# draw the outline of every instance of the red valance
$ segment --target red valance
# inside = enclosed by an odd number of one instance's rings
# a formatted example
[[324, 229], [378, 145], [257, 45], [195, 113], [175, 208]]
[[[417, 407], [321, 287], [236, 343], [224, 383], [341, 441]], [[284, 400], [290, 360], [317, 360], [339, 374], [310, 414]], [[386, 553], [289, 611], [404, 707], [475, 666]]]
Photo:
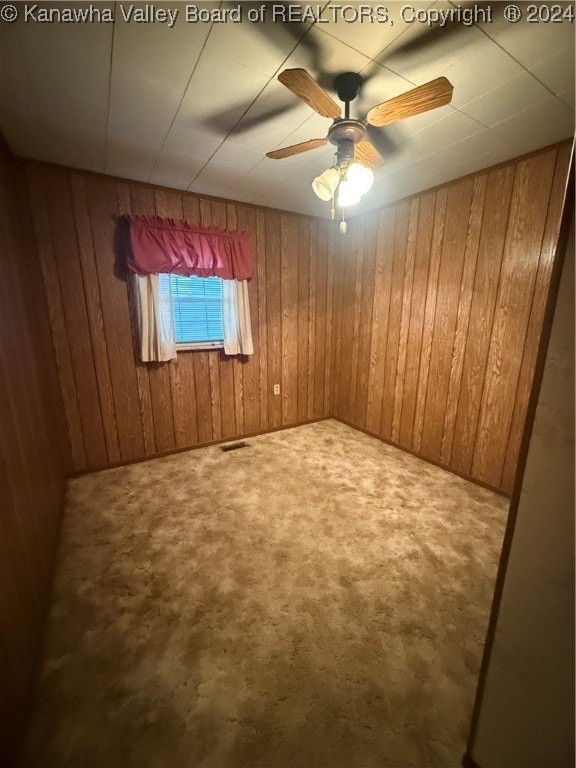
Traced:
[[128, 270], [140, 275], [148, 275], [158, 273], [173, 273], [178, 275], [203, 277], [216, 276], [224, 279], [247, 280], [253, 275], [253, 261], [248, 233], [201, 226], [183, 221], [155, 216], [125, 216], [129, 225], [130, 247], [126, 257]]

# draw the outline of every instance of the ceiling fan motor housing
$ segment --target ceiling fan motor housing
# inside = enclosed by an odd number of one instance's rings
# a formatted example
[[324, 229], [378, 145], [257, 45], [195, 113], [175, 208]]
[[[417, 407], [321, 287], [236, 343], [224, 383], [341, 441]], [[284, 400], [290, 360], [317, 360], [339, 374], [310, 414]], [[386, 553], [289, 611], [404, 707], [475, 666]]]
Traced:
[[338, 94], [339, 99], [344, 102], [350, 102], [354, 100], [358, 94], [363, 81], [360, 74], [352, 72], [346, 72], [337, 76], [334, 82], [334, 86]]
[[337, 147], [337, 161], [338, 165], [353, 162], [354, 158], [354, 148], [355, 144], [365, 139], [366, 135], [366, 127], [363, 121], [354, 119], [345, 118], [335, 120], [328, 133], [328, 140]]

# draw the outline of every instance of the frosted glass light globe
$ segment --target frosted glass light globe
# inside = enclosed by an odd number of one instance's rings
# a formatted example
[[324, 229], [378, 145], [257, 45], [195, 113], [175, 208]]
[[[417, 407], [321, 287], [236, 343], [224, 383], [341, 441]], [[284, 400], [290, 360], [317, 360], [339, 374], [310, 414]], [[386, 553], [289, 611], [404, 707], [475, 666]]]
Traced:
[[338, 171], [334, 168], [329, 168], [313, 180], [312, 187], [316, 195], [321, 199], [325, 201], [331, 200], [338, 185], [340, 178]]
[[361, 196], [348, 180], [340, 182], [338, 193], [338, 204], [342, 207], [348, 207], [356, 204], [360, 202]]
[[371, 188], [374, 182], [374, 175], [372, 170], [358, 163], [352, 163], [348, 169], [346, 176], [346, 181], [349, 182], [358, 195], [362, 196], [364, 194]]

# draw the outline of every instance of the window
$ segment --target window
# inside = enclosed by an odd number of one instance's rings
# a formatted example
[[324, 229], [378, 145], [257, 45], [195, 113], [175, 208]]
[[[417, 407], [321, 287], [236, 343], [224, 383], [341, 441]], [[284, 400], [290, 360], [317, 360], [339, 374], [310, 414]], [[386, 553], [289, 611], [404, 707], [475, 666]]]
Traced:
[[166, 282], [165, 287], [169, 287], [172, 298], [172, 306], [175, 340], [178, 350], [192, 349], [217, 348], [224, 346], [224, 338], [222, 318], [222, 279], [218, 277], [184, 277], [172, 274], [160, 275], [161, 280]]

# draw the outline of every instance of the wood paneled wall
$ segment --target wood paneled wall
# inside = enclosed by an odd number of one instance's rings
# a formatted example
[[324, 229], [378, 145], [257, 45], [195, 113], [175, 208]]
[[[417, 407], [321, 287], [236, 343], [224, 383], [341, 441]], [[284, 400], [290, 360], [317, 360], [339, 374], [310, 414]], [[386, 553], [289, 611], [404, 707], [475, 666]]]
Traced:
[[[329, 222], [31, 162], [26, 164], [26, 176], [75, 471], [82, 471], [333, 415], [444, 466], [508, 492], [512, 486], [557, 235], [569, 157], [569, 145], [563, 144], [406, 200], [350, 222], [348, 234], [343, 238]], [[257, 268], [250, 289], [255, 354], [248, 359], [228, 358], [218, 351], [180, 353], [177, 362], [147, 366], [137, 362], [127, 283], [114, 274], [114, 237], [117, 216], [123, 213], [155, 214], [250, 231]], [[273, 395], [273, 384], [281, 385], [281, 395]]]
[[335, 265], [335, 319], [333, 415], [430, 460], [506, 492], [511, 492], [516, 468], [557, 239], [571, 147], [567, 143], [405, 200], [350, 223], [346, 238], [338, 238]]
[[[85, 173], [29, 162], [25, 169], [38, 252], [43, 275], [74, 469], [86, 470], [213, 441], [255, 433], [329, 416], [331, 399], [332, 298], [334, 237], [328, 222]], [[180, 352], [176, 362], [153, 365], [139, 363], [136, 358], [127, 282], [114, 275], [114, 241], [117, 216], [124, 213], [154, 214], [249, 231], [257, 268], [249, 287], [255, 354], [247, 358], [227, 357], [219, 351]], [[281, 386], [280, 396], [272, 394], [275, 383]]]
[[0, 330], [0, 702], [0, 762], [4, 767], [17, 764], [16, 754], [25, 716], [41, 638], [64, 492], [65, 477], [72, 471], [41, 276], [30, 231], [26, 195], [22, 193], [20, 169], [0, 140], [0, 225], [1, 229]]

